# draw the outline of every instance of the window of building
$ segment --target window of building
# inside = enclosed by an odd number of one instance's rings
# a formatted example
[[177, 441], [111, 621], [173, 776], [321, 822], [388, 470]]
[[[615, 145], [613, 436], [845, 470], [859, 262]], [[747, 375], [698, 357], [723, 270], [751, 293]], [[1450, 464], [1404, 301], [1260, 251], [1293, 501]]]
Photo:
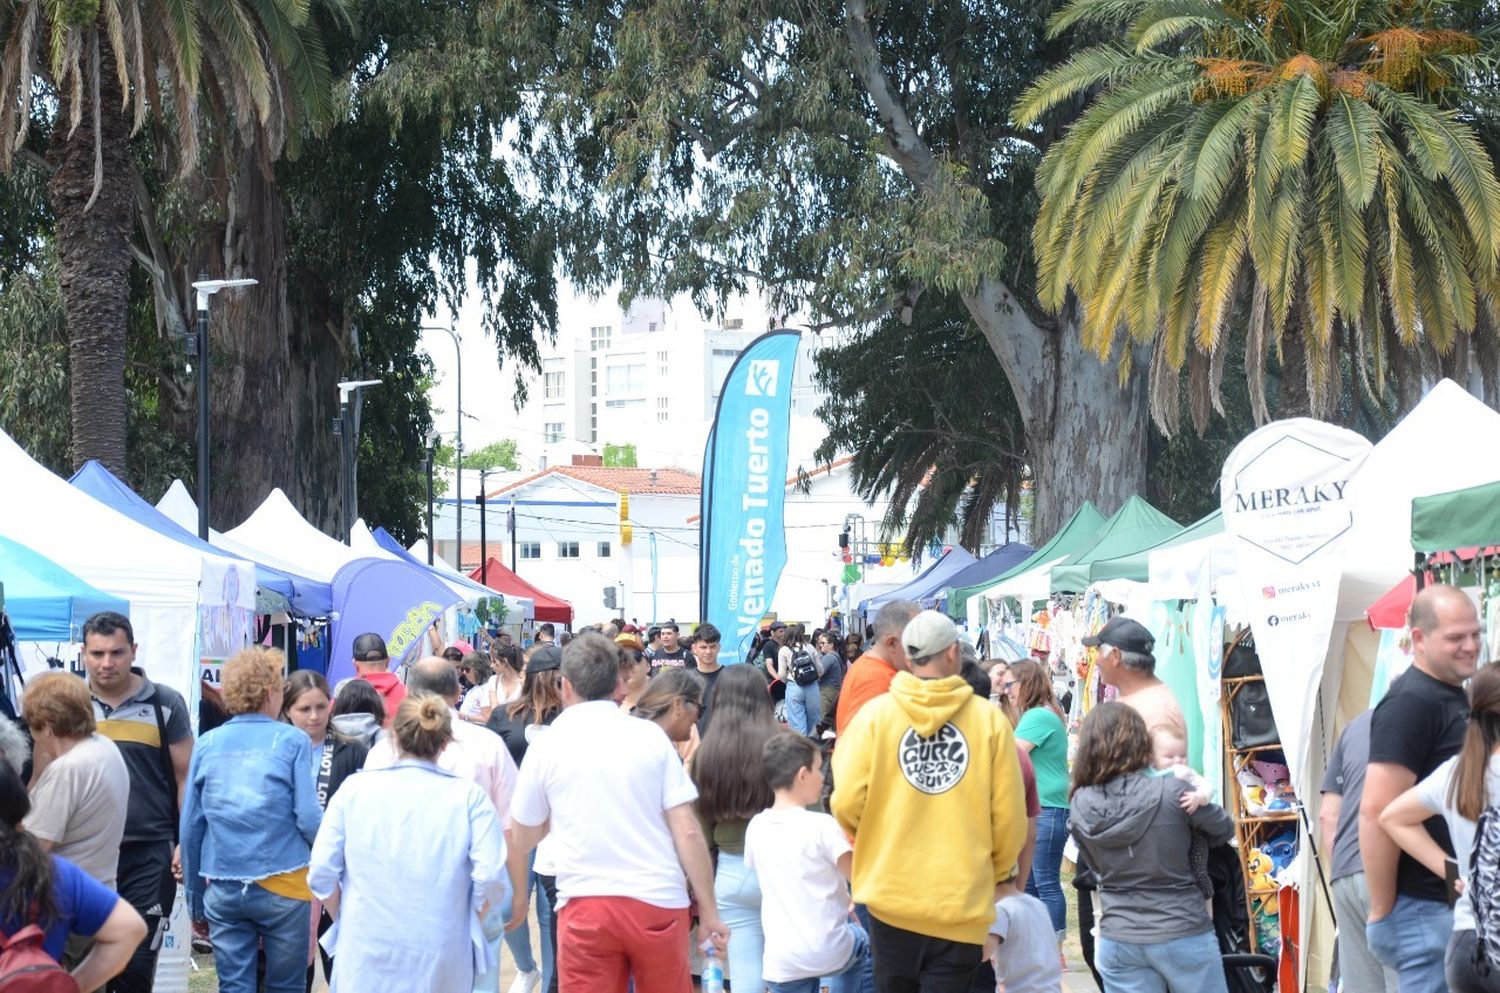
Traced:
[[739, 330], [743, 329], [744, 323], [743, 318], [730, 318], [726, 320], [725, 325], [726, 330]]
[[539, 542], [519, 542], [517, 547], [520, 559], [527, 560], [539, 560], [541, 557], [541, 546]]
[[611, 557], [611, 542], [603, 541], [597, 543], [597, 557], [602, 558], [607, 558]]
[[664, 410], [668, 409], [669, 398], [665, 395], [657, 397], [657, 408], [660, 410]]
[[576, 541], [559, 541], [557, 544], [557, 557], [560, 559], [574, 559], [579, 558], [579, 543]]
[[660, 423], [665, 423], [669, 421], [669, 413], [665, 411], [659, 411], [657, 414], [657, 421]]
[[590, 328], [590, 351], [607, 350], [610, 345], [612, 330], [610, 326], [595, 326]]
[[564, 372], [544, 372], [544, 399], [562, 399], [564, 395]]
[[641, 394], [646, 391], [646, 368], [644, 356], [631, 356], [628, 361], [620, 362], [607, 365], [605, 372], [605, 392], [612, 395], [622, 395]]
[[632, 398], [630, 399], [614, 399], [606, 401], [605, 406], [608, 409], [617, 409], [642, 407], [646, 404], [644, 398]]
[[565, 429], [565, 424], [560, 422], [549, 422], [544, 425], [544, 437], [545, 443], [556, 443], [562, 441]]
[[658, 323], [654, 321], [649, 322], [648, 329], [648, 333], [653, 333], [657, 331], [658, 327]]

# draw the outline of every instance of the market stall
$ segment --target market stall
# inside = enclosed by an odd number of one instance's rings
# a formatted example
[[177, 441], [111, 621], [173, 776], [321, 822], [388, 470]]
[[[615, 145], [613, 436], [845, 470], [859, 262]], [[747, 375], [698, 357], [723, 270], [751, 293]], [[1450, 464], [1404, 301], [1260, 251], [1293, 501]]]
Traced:
[[126, 600], [139, 648], [139, 660], [153, 678], [191, 698], [197, 679], [198, 645], [206, 637], [243, 644], [248, 640], [255, 603], [255, 571], [249, 562], [189, 547], [154, 532], [74, 487], [31, 459], [10, 437], [0, 432], [0, 471], [7, 483], [0, 491], [0, 536], [16, 540], [104, 593]]
[[967, 620], [972, 629], [977, 629], [987, 623], [990, 605], [984, 595], [999, 584], [1044, 565], [1048, 568], [1088, 542], [1104, 523], [1105, 518], [1090, 501], [1085, 501], [1049, 540], [1025, 559], [1008, 570], [986, 581], [965, 587], [955, 586], [948, 594], [946, 608], [949, 615], [957, 620]]
[[962, 547], [954, 546], [949, 549], [914, 579], [893, 590], [866, 599], [858, 603], [857, 612], [870, 619], [885, 603], [899, 599], [919, 600], [924, 596], [929, 596], [946, 586], [951, 578], [977, 562], [974, 556]]
[[980, 558], [974, 563], [951, 576], [944, 586], [931, 595], [921, 598], [918, 602], [925, 608], [934, 608], [947, 611], [948, 602], [955, 591], [985, 584], [1005, 574], [1031, 557], [1035, 551], [1033, 547], [1022, 542], [1009, 542], [994, 549]]
[[571, 627], [573, 620], [573, 608], [569, 602], [544, 592], [520, 577], [494, 557], [490, 557], [483, 568], [477, 568], [470, 574], [470, 578], [510, 598], [529, 601], [533, 604], [532, 613], [535, 621], [539, 623], [553, 623]]
[[103, 592], [24, 545], [10, 539], [0, 538], [0, 589], [3, 593], [3, 607], [18, 641], [68, 643], [78, 641], [83, 622], [94, 613], [108, 610], [128, 614], [130, 605], [123, 599]]

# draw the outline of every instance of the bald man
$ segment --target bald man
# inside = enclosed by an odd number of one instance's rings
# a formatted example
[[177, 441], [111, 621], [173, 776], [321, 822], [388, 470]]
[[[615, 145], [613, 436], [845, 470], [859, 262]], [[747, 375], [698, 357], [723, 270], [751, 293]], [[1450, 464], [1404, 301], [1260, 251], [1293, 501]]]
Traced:
[[[1447, 903], [1445, 881], [1400, 850], [1378, 822], [1386, 806], [1460, 750], [1466, 730], [1469, 706], [1463, 685], [1476, 671], [1480, 642], [1480, 624], [1474, 604], [1463, 591], [1445, 584], [1424, 588], [1413, 601], [1411, 615], [1413, 666], [1394, 681], [1372, 715], [1369, 760], [1360, 807], [1359, 838], [1370, 903], [1367, 939], [1375, 958], [1398, 973], [1401, 993], [1441, 993], [1447, 989], [1444, 973], [1445, 950], [1453, 927], [1453, 914]], [[1435, 816], [1426, 823], [1427, 830], [1451, 858], [1454, 849], [1444, 819]]]

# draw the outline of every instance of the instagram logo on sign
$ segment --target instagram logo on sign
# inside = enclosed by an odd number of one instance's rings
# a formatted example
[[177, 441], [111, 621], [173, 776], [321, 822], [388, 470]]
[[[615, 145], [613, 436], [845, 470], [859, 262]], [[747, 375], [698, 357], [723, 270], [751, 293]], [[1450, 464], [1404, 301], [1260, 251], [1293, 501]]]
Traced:
[[1267, 586], [1262, 588], [1262, 594], [1264, 599], [1274, 599], [1277, 595], [1276, 587], [1272, 586]]

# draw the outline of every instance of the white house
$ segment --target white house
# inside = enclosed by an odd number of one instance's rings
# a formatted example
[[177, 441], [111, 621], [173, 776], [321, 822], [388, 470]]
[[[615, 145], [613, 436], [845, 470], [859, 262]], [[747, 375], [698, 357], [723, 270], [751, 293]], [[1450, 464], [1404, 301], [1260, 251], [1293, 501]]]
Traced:
[[[646, 622], [668, 618], [694, 619], [698, 612], [698, 533], [687, 520], [699, 507], [699, 478], [679, 468], [605, 468], [599, 455], [577, 455], [566, 465], [555, 465], [487, 492], [488, 553], [538, 588], [572, 602], [576, 625], [622, 616]], [[481, 557], [475, 520], [467, 515], [462, 556], [466, 572], [478, 566]], [[439, 525], [438, 553], [452, 559], [453, 527]], [[514, 544], [507, 524], [513, 506], [516, 525]], [[615, 608], [606, 607], [606, 588], [614, 588]]]

